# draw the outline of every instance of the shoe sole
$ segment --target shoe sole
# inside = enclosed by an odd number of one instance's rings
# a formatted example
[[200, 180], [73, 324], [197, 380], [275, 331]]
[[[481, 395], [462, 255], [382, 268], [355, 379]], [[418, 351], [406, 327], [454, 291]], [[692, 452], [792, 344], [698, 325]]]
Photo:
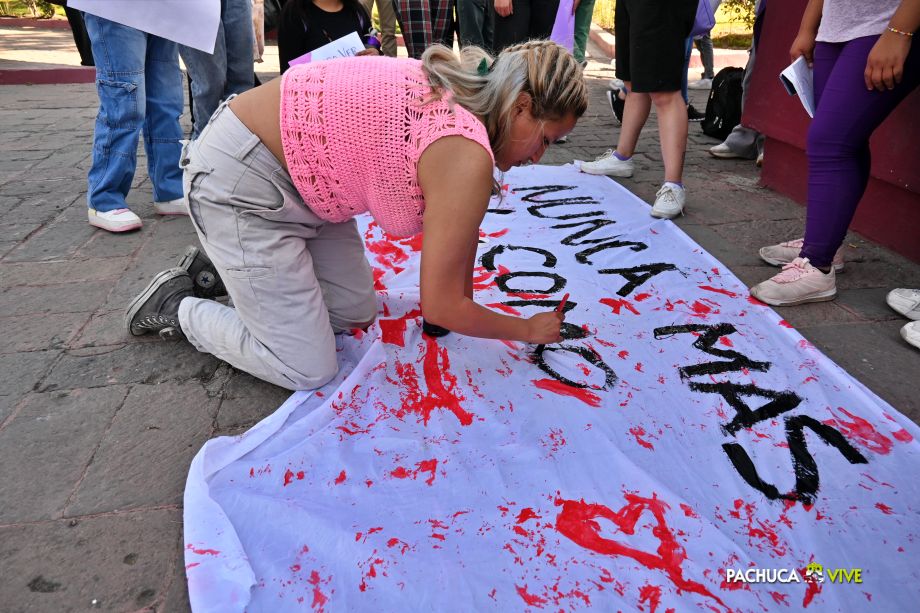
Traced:
[[131, 323], [139, 310], [143, 305], [163, 283], [171, 279], [187, 274], [186, 270], [179, 268], [173, 268], [158, 273], [143, 291], [131, 301], [126, 312], [125, 319], [125, 327], [128, 333], [132, 336], [140, 336], [146, 334], [146, 331], [136, 335], [132, 329]]
[[188, 272], [192, 263], [199, 252], [199, 248], [195, 246], [189, 246], [186, 250], [184, 254], [179, 260], [175, 267], [181, 268]]
[[766, 299], [751, 291], [751, 295], [758, 300], [766, 304], [773, 306], [795, 306], [810, 303], [822, 302], [834, 300], [836, 296], [836, 289], [832, 289], [818, 294], [792, 301], [783, 301]]
[[114, 233], [119, 233], [126, 232], [142, 228], [142, 222], [120, 226], [113, 226], [107, 225], [90, 220], [88, 221], [89, 225]]
[[649, 212], [651, 216], [659, 219], [673, 219], [680, 216], [684, 215], [683, 209], [675, 214], [670, 214], [659, 212], [653, 210]]
[[582, 166], [581, 171], [587, 174], [598, 176], [605, 176], [621, 178], [629, 178], [633, 176], [634, 172], [632, 171], [625, 173], [621, 171], [613, 172], [607, 172], [592, 170], [587, 169]]
[[[782, 266], [791, 262], [768, 257], [763, 254], [762, 250], [758, 252], [761, 259], [765, 262], [771, 265], [778, 267]], [[845, 262], [840, 264], [832, 264], [835, 273], [841, 273], [845, 271]]]
[[715, 152], [710, 149], [709, 152], [710, 155], [716, 158], [723, 159], [754, 159], [752, 158], [747, 158], [739, 154], [732, 152], [724, 152], [726, 153], [719, 152]]
[[920, 341], [916, 338], [910, 338], [905, 326], [900, 329], [900, 334], [905, 342], [914, 347], [920, 349]]

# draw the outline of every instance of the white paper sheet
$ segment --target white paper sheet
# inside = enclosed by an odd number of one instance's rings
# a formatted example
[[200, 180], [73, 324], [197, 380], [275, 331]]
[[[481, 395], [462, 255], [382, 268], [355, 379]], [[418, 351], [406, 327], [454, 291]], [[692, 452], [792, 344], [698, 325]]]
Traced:
[[[452, 335], [436, 339], [421, 336], [418, 285], [420, 237], [392, 240], [365, 216], [359, 220], [376, 280], [380, 312], [369, 332], [337, 337], [341, 370], [335, 380], [311, 394], [299, 393], [243, 436], [212, 439], [197, 453], [187, 482], [184, 513], [186, 573], [194, 612], [379, 611], [758, 611], [910, 611], [920, 599], [920, 486], [920, 429], [826, 358], [768, 307], [750, 299], [745, 285], [671, 223], [649, 217], [649, 206], [612, 181], [564, 167], [534, 167], [509, 171], [506, 202], [493, 201], [482, 227], [474, 284], [478, 302], [501, 313], [528, 315], [554, 308], [568, 292], [566, 341], [545, 347]], [[729, 582], [727, 572], [748, 570], [798, 575], [799, 582]], [[816, 563], [823, 567], [823, 582], [803, 578]]]
[[209, 53], [214, 51], [220, 18], [220, 0], [70, 0], [69, 7], [90, 13], [121, 24]]
[[813, 69], [809, 67], [804, 57], [800, 56], [791, 64], [780, 73], [780, 79], [786, 90], [789, 95], [797, 95], [803, 107], [811, 118], [814, 118], [815, 105], [814, 100]]
[[364, 45], [358, 32], [353, 32], [290, 61], [288, 65], [295, 65], [353, 56], [365, 49]]

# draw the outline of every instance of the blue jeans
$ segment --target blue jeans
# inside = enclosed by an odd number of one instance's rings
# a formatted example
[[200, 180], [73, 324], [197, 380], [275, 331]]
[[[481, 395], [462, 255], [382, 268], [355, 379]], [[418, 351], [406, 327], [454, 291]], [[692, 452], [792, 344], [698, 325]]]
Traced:
[[136, 168], [138, 139], [142, 129], [155, 202], [164, 202], [182, 197], [182, 172], [179, 166], [182, 133], [179, 122], [184, 106], [181, 73], [179, 69], [176, 43], [113, 22], [88, 13], [85, 20], [96, 65], [96, 84], [100, 105], [95, 124], [92, 164], [88, 174], [88, 206], [98, 211], [109, 211], [126, 207], [125, 199], [130, 189]]
[[221, 0], [221, 18], [213, 55], [184, 45], [180, 47], [180, 52], [191, 79], [192, 102], [194, 114], [193, 138], [197, 138], [220, 103], [231, 95], [242, 93], [252, 88], [254, 83], [253, 52], [254, 38], [252, 20], [251, 0]]

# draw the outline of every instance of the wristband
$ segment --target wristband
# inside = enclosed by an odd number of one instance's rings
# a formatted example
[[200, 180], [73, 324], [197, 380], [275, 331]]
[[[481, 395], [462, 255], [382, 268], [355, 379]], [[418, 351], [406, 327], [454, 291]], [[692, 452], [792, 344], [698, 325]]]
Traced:
[[903, 31], [889, 26], [890, 27], [886, 27], [887, 31], [897, 34], [897, 35], [904, 36], [912, 38], [914, 35], [914, 33], [910, 32]]

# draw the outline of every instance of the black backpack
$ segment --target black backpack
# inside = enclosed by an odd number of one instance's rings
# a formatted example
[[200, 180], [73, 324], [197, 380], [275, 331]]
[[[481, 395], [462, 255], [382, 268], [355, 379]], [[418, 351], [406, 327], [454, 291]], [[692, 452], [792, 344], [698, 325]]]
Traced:
[[710, 94], [706, 106], [705, 117], [701, 124], [701, 128], [704, 133], [723, 141], [741, 121], [742, 109], [741, 103], [743, 88], [742, 84], [744, 69], [736, 67], [728, 67], [719, 71], [713, 79]]

